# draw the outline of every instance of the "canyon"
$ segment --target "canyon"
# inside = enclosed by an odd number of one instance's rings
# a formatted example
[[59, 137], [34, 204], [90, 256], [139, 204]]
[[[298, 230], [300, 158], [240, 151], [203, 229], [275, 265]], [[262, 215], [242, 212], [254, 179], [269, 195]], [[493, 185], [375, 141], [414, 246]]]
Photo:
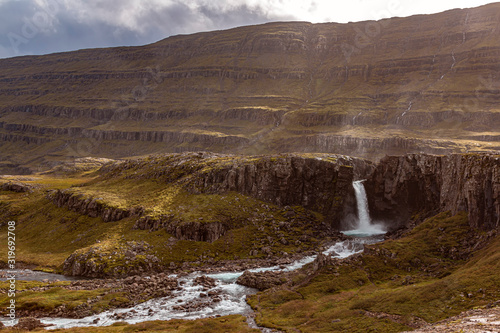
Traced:
[[[379, 162], [337, 154], [284, 154], [247, 156], [204, 152], [161, 154], [124, 160], [84, 159], [61, 165], [48, 172], [27, 176], [2, 176], [0, 190], [2, 220], [16, 220], [16, 232], [23, 245], [18, 260], [55, 272], [97, 279], [86, 282], [40, 282], [24, 284], [18, 295], [19, 313], [44, 318], [43, 322], [65, 327], [107, 325], [122, 320], [143, 321], [149, 318], [185, 318], [201, 320], [206, 314], [241, 315], [254, 311], [258, 314], [255, 320], [261, 326], [285, 329], [299, 325], [293, 320], [279, 319], [284, 308], [298, 304], [310, 304], [292, 312], [298, 314], [326, 303], [331, 297], [350, 298], [353, 288], [359, 292], [360, 297], [323, 309], [340, 309], [340, 321], [318, 321], [324, 325], [339, 325], [336, 331], [346, 331], [346, 322], [357, 321], [354, 331], [361, 333], [368, 322], [384, 330], [398, 331], [419, 328], [477, 306], [490, 306], [500, 297], [496, 288], [500, 199], [500, 155], [475, 153], [442, 155], [416, 154], [383, 157]], [[381, 224], [389, 232], [377, 238], [358, 238], [338, 232], [352, 229], [354, 220], [360, 220], [359, 191], [354, 189], [362, 183], [365, 190], [365, 217]], [[444, 295], [427, 291], [444, 283], [449, 287]], [[436, 312], [436, 302], [450, 304], [443, 312]], [[396, 297], [395, 301], [373, 301], [375, 296]], [[47, 303], [32, 300], [33, 293], [51, 301]], [[70, 305], [63, 300], [70, 295], [76, 299]], [[406, 299], [402, 317], [400, 296]], [[261, 290], [244, 289], [234, 282]], [[423, 297], [431, 299], [425, 307], [421, 302]], [[156, 287], [162, 283], [169, 285], [163, 290]], [[241, 298], [246, 293], [247, 303]]]
[[[30, 182], [4, 182], [1, 188], [12, 193], [39, 193], [42, 207], [49, 207], [49, 214], [72, 230], [79, 216], [85, 216], [105, 225], [119, 224], [125, 233], [138, 233], [127, 241], [114, 239], [111, 246], [92, 241], [85, 247], [77, 247], [69, 257], [65, 258], [63, 270], [66, 274], [96, 277], [124, 276], [145, 271], [175, 271], [193, 266], [225, 266], [232, 255], [231, 251], [224, 255], [215, 249], [226, 248], [236, 232], [253, 233], [239, 258], [266, 258], [279, 257], [284, 251], [310, 250], [328, 238], [343, 239], [339, 231], [351, 228], [360, 217], [353, 182], [363, 180], [370, 217], [382, 225], [390, 233], [408, 232], [428, 218], [444, 212], [455, 214], [466, 213], [470, 229], [486, 232], [497, 230], [500, 224], [500, 155], [476, 154], [431, 155], [423, 154], [409, 154], [402, 156], [388, 156], [375, 163], [368, 160], [341, 155], [325, 154], [290, 154], [247, 156], [200, 152], [157, 155], [144, 158], [105, 163], [89, 182], [63, 189], [44, 190]], [[203, 255], [180, 260], [174, 252], [159, 255], [157, 247], [164, 242], [167, 248], [174, 248], [185, 242], [208, 243], [219, 254]], [[142, 241], [143, 232], [161, 235], [157, 245]], [[64, 213], [50, 212], [56, 207], [72, 214]], [[91, 239], [103, 237], [97, 231]], [[106, 260], [108, 252], [113, 261]]]

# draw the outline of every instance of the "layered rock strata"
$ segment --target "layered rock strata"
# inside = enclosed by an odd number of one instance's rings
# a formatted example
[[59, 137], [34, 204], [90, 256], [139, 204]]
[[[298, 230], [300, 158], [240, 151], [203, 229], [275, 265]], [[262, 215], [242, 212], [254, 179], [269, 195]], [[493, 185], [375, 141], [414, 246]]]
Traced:
[[389, 156], [382, 159], [377, 165], [375, 170], [366, 184], [371, 212], [375, 218], [392, 220], [397, 224], [403, 224], [414, 214], [428, 215], [441, 211], [450, 211], [455, 214], [461, 211], [468, 212], [469, 221], [472, 227], [488, 230], [497, 229], [500, 225], [500, 155], [458, 154], [442, 156], [418, 154], [410, 154], [403, 156]]
[[170, 37], [153, 44], [139, 47], [85, 50], [41, 56], [28, 56], [0, 60], [0, 168], [17, 172], [29, 172], [54, 160], [90, 156], [117, 158], [162, 152], [207, 151], [254, 154], [284, 152], [311, 152], [340, 153], [378, 159], [387, 154], [403, 154], [411, 152], [444, 153], [499, 150], [500, 127], [498, 70], [500, 56], [498, 20], [500, 16], [500, 4], [490, 4], [483, 7], [452, 10], [444, 13], [343, 24], [334, 23], [278, 22], [220, 31]]

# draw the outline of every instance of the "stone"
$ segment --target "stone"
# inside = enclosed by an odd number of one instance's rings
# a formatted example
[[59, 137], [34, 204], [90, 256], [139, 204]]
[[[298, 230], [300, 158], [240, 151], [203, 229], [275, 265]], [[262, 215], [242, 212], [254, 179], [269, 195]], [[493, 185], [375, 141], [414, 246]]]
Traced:
[[404, 156], [388, 156], [384, 158], [377, 164], [376, 169], [365, 184], [368, 196], [370, 211], [374, 219], [390, 220], [394, 227], [402, 226], [416, 213], [423, 214], [423, 217], [430, 216], [438, 212], [450, 210], [454, 214], [467, 210], [471, 227], [488, 231], [494, 230], [500, 226], [500, 160], [496, 155], [480, 154], [455, 154], [444, 156], [421, 154], [408, 154]]
[[18, 329], [23, 330], [31, 331], [35, 329], [49, 326], [51, 325], [48, 325], [42, 324], [40, 320], [35, 318], [27, 317], [23, 317], [25, 318], [19, 318], [18, 324], [14, 325], [14, 327]]
[[254, 272], [246, 271], [237, 279], [236, 283], [242, 285], [260, 290], [265, 290], [277, 286], [281, 285], [287, 282], [286, 276], [284, 273], [280, 272], [266, 271], [268, 272]]

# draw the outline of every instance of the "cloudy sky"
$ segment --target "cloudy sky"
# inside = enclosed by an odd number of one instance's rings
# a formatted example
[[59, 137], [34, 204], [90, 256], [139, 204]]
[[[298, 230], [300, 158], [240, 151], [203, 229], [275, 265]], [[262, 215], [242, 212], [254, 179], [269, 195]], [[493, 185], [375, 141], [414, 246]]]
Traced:
[[482, 0], [290, 0], [118, 0], [0, 0], [0, 58], [31, 54], [42, 54], [88, 48], [129, 45], [141, 45], [151, 43], [172, 35], [231, 28], [236, 26], [256, 24], [274, 21], [347, 22], [351, 21], [374, 20], [389, 17], [433, 13], [455, 8], [473, 7], [493, 2]]

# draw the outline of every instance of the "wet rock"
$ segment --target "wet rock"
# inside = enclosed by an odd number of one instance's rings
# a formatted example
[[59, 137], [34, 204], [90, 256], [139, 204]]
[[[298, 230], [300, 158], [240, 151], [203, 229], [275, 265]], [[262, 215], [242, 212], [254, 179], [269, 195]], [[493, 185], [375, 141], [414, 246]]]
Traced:
[[[120, 279], [102, 279], [74, 281], [68, 285], [58, 286], [61, 288], [72, 290], [85, 290], [110, 289], [103, 294], [123, 292], [126, 294], [119, 299], [113, 299], [108, 303], [112, 308], [133, 306], [148, 299], [162, 297], [170, 297], [172, 293], [178, 286], [178, 279], [168, 277], [164, 274], [159, 274], [148, 277], [137, 276]], [[35, 313], [27, 311], [25, 313], [20, 309], [20, 315], [28, 314], [34, 317], [44, 317], [48, 316], [55, 317], [81, 318], [93, 314], [92, 305], [102, 299], [102, 295], [93, 298], [89, 298], [86, 302], [72, 309], [67, 308], [65, 305], [58, 307], [49, 313], [42, 311]], [[44, 291], [53, 287], [51, 286], [30, 288], [31, 291]]]
[[200, 285], [206, 288], [214, 288], [217, 284], [215, 279], [202, 275], [203, 276], [196, 277], [193, 282], [193, 285]]
[[48, 325], [42, 324], [40, 320], [35, 318], [29, 317], [25, 318], [19, 318], [18, 322], [14, 327], [20, 330], [24, 330], [31, 331], [35, 329], [40, 328], [51, 326], [52, 325]]
[[283, 284], [287, 282], [286, 275], [281, 272], [274, 272], [270, 271], [264, 272], [254, 272], [246, 271], [237, 279], [236, 283], [245, 286], [257, 289], [261, 291], [267, 289]]
[[321, 251], [316, 257], [314, 261], [313, 262], [313, 271], [315, 272], [324, 267], [329, 263], [328, 258], [329, 257], [325, 256]]

